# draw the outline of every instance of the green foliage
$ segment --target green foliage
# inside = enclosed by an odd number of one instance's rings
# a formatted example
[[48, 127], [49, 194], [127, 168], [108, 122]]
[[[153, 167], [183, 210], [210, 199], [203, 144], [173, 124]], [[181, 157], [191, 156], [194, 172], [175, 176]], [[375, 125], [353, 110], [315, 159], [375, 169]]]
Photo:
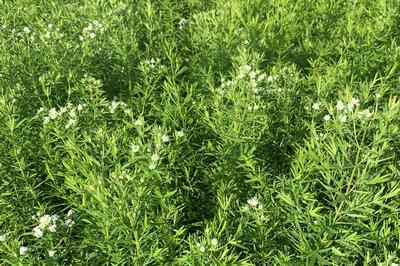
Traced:
[[400, 46], [400, 2], [392, 0], [384, 1], [291, 1], [233, 0], [47, 1], [3, 1], [0, 11], [0, 263], [6, 265], [397, 265], [400, 261], [400, 87], [399, 68]]

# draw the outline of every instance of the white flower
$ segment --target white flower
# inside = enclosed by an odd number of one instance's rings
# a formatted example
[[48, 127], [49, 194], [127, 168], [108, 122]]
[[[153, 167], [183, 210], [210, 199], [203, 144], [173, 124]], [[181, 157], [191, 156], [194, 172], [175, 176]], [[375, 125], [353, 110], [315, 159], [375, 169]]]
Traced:
[[211, 243], [213, 246], [217, 246], [218, 242], [219, 241], [215, 238], [213, 238], [212, 240], [211, 238]]
[[29, 33], [31, 32], [30, 28], [26, 26], [23, 28], [23, 31], [28, 34]]
[[399, 266], [399, 264], [397, 263], [391, 263], [391, 266]]
[[336, 105], [336, 109], [339, 111], [341, 111], [345, 109], [345, 105], [343, 101], [341, 100], [339, 100]]
[[51, 224], [53, 225], [48, 226], [48, 229], [49, 231], [54, 233], [55, 231], [56, 233], [57, 225], [55, 224]]
[[4, 235], [0, 235], [0, 242], [2, 242], [6, 240], [6, 236]]
[[81, 35], [80, 34], [79, 39], [80, 41], [84, 41], [84, 37]]
[[177, 136], [180, 137], [184, 137], [185, 135], [185, 134], [181, 129], [180, 131], [176, 131]]
[[355, 106], [359, 106], [359, 102], [360, 102], [358, 98], [352, 98], [351, 103]]
[[92, 32], [92, 33], [89, 34], [89, 36], [92, 40], [93, 39], [96, 37], [96, 34]]
[[74, 108], [70, 110], [72, 111], [69, 112], [69, 116], [72, 118], [76, 117], [76, 109]]
[[54, 26], [50, 23], [48, 25], [49, 30], [50, 29]]
[[180, 24], [186, 24], [190, 21], [189, 20], [185, 18], [181, 18], [181, 20], [177, 23]]
[[350, 104], [352, 107], [353, 108], [359, 106], [359, 102], [360, 102], [358, 98], [352, 98]]
[[113, 100], [111, 103], [110, 107], [109, 105], [110, 113], [111, 113], [113, 114], [117, 108], [119, 104], [119, 103]]
[[158, 154], [154, 154], [151, 156], [151, 160], [154, 161], [156, 161], [160, 159], [160, 156]]
[[28, 249], [27, 247], [23, 246], [21, 246], [19, 250], [20, 257], [21, 256], [23, 256], [27, 253]]
[[326, 121], [330, 120], [331, 116], [330, 118], [330, 115], [326, 114], [328, 115], [326, 115], [322, 118]]
[[43, 215], [40, 219], [39, 221], [40, 223], [39, 227], [43, 229], [46, 228], [52, 221], [51, 216], [46, 214], [47, 215]]
[[267, 77], [267, 81], [269, 82], [273, 82], [274, 81], [274, 77], [270, 75], [270, 76]]
[[54, 257], [54, 256], [56, 252], [56, 250], [52, 249], [53, 250], [49, 250], [48, 253], [50, 257]]
[[143, 120], [139, 119], [138, 118], [135, 122], [135, 125], [138, 126], [142, 126], [143, 124]]
[[136, 144], [132, 144], [131, 148], [131, 152], [134, 153], [135, 153], [139, 152], [140, 148], [140, 146]]
[[[240, 72], [238, 76], [236, 77], [239, 79], [243, 79], [245, 75], [243, 72]], [[223, 84], [222, 82], [221, 87], [224, 88], [225, 86], [224, 82]]]
[[358, 112], [358, 118], [362, 120], [366, 119], [371, 118], [373, 114], [368, 110], [370, 109], [365, 109], [362, 111]]
[[44, 107], [40, 107], [42, 108], [39, 108], [37, 112], [38, 114], [43, 112], [44, 111]]
[[43, 118], [43, 124], [45, 125], [50, 122], [50, 118], [47, 116]]
[[57, 112], [56, 108], [51, 108], [49, 111], [49, 117], [50, 119], [54, 119], [58, 116], [58, 112]]
[[320, 108], [320, 104], [318, 103], [314, 103], [312, 106], [313, 109], [315, 110], [319, 110]]
[[162, 141], [165, 142], [169, 142], [170, 140], [169, 136], [165, 134], [162, 136]]
[[66, 125], [65, 126], [66, 129], [70, 128], [72, 126], [76, 125], [77, 121], [76, 119], [69, 119]]
[[93, 28], [92, 22], [91, 24], [90, 22], [86, 28], [84, 28], [84, 30], [89, 31], [91, 31]]
[[67, 214], [67, 217], [71, 217], [75, 212], [71, 209], [70, 209]]
[[154, 164], [150, 164], [149, 167], [150, 170], [154, 170], [156, 167], [156, 165]]
[[57, 222], [55, 221], [59, 220], [59, 215], [55, 214], [54, 214], [50, 216], [52, 217], [51, 218], [52, 222]]
[[255, 197], [253, 197], [249, 199], [248, 198], [247, 203], [251, 206], [256, 207], [259, 203], [258, 199]]
[[342, 115], [340, 116], [339, 117], [339, 121], [343, 123], [345, 123], [347, 120], [347, 115]]
[[67, 110], [67, 108], [65, 107], [61, 107], [59, 113], [60, 114], [62, 114], [66, 112]]
[[40, 227], [41, 226], [36, 226], [32, 231], [34, 236], [37, 238], [42, 238], [43, 236], [43, 232]]
[[250, 79], [255, 79], [257, 74], [255, 71], [251, 71], [249, 74]]
[[80, 103], [77, 107], [77, 109], [79, 112], [83, 110], [83, 105], [81, 104]]
[[200, 246], [199, 250], [202, 252], [205, 252], [205, 247], [204, 246]]
[[241, 71], [246, 72], [244, 73], [249, 73], [251, 70], [251, 66], [247, 65], [245, 65], [241, 67]]
[[71, 227], [76, 223], [71, 219], [67, 219], [64, 224], [66, 226]]

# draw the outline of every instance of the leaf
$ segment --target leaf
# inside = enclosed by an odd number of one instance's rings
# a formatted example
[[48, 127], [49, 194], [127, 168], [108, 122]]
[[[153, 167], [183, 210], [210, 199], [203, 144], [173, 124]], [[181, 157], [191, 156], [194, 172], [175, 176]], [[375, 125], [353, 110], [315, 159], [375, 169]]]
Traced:
[[293, 201], [289, 195], [282, 192], [283, 193], [281, 193], [277, 196], [280, 198], [286, 203], [293, 207], [295, 206], [294, 202]]
[[373, 185], [375, 184], [387, 182], [391, 180], [392, 180], [392, 174], [387, 174], [382, 176], [378, 175], [373, 179], [369, 181], [364, 182], [369, 185]]
[[322, 207], [317, 207], [309, 211], [310, 216], [315, 217], [319, 217], [321, 216], [317, 213], [322, 209], [324, 208]]
[[244, 246], [232, 240], [227, 243], [230, 244], [236, 247], [238, 247], [242, 249], [248, 250], [249, 249]]
[[383, 196], [384, 199], [386, 199], [394, 197], [398, 195], [399, 193], [400, 195], [400, 188], [398, 188], [391, 191], [391, 192]]
[[334, 247], [332, 247], [332, 251], [335, 255], [340, 256], [345, 256], [347, 255], [343, 253], [338, 249]]

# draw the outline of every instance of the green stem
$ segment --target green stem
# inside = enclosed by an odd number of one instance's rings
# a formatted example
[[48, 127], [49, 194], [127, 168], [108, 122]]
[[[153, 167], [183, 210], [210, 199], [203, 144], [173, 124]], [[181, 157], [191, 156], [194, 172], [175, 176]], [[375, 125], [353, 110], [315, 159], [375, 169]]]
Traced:
[[342, 201], [337, 210], [333, 220], [333, 224], [335, 224], [337, 220], [344, 205], [344, 203], [350, 191], [351, 185], [355, 176], [356, 170], [359, 165], [360, 164], [359, 159], [361, 148], [361, 146], [364, 142], [366, 134], [366, 129], [364, 129], [363, 136], [359, 147], [356, 155], [355, 164], [352, 171], [349, 181], [348, 181], [345, 193], [345, 199]]

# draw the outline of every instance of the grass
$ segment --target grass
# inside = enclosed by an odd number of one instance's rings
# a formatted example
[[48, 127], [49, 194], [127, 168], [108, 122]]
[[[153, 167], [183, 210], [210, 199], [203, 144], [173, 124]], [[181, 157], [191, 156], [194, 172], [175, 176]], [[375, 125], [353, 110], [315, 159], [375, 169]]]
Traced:
[[400, 67], [400, 2], [393, 0], [363, 1], [214, 0], [94, 1], [21, 1], [2, 1], [0, 12], [0, 265], [397, 265], [400, 261]]

